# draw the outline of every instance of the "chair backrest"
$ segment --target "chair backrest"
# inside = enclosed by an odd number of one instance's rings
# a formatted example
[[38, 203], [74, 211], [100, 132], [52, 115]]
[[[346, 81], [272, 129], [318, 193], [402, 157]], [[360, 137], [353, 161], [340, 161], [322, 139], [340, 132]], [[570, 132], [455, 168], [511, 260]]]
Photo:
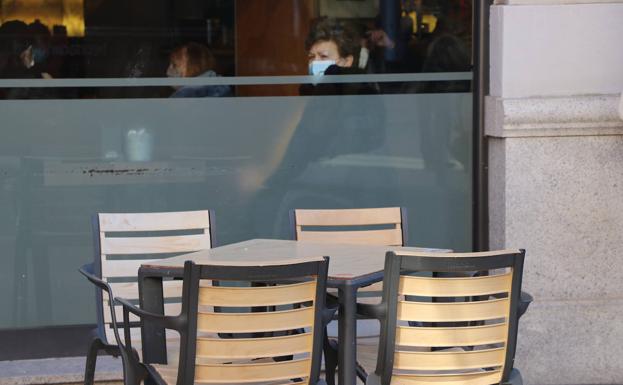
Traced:
[[[287, 384], [292, 379], [302, 379], [304, 383], [316, 384], [319, 375], [322, 349], [323, 316], [328, 265], [328, 257], [307, 259], [287, 264], [264, 264], [260, 266], [220, 266], [196, 265], [190, 261], [185, 263], [184, 291], [182, 302], [182, 319], [189, 320], [180, 328], [181, 344], [177, 384], [204, 383], [234, 383], [280, 381]], [[211, 286], [206, 282], [217, 280], [223, 285]], [[236, 287], [227, 286], [227, 281], [236, 281]], [[218, 338], [225, 333], [230, 334], [232, 338]], [[240, 287], [241, 282], [247, 282], [246, 286]], [[219, 307], [219, 312], [214, 312], [214, 307]], [[285, 356], [289, 359], [278, 359]]]
[[290, 220], [294, 239], [298, 240], [318, 242], [368, 244], [391, 246], [404, 246], [407, 241], [407, 234], [406, 209], [398, 207], [388, 207], [386, 208], [339, 209], [295, 209], [290, 212]]
[[[139, 299], [137, 277], [139, 266], [151, 259], [159, 259], [184, 253], [208, 249], [214, 244], [213, 231], [213, 212], [209, 210], [200, 211], [145, 213], [100, 213], [93, 216], [92, 224], [95, 250], [95, 273], [110, 284], [115, 296], [131, 299]], [[105, 336], [109, 342], [115, 341], [111, 325], [111, 316], [107, 297], [98, 289], [96, 292], [98, 328], [101, 336]], [[181, 298], [182, 283], [178, 281], [164, 281], [163, 286], [165, 298]], [[179, 314], [182, 304], [178, 301], [165, 303], [165, 314]], [[122, 319], [121, 306], [116, 306], [117, 321]], [[131, 315], [130, 321], [138, 321], [137, 316]], [[138, 335], [138, 328], [132, 330]]]
[[[513, 365], [516, 344], [518, 316], [517, 312], [521, 287], [524, 254], [524, 250], [505, 250], [492, 252], [435, 254], [419, 253], [406, 253], [399, 255], [389, 251], [386, 256], [382, 306], [386, 306], [386, 316], [382, 319], [379, 352], [375, 374], [383, 385], [394, 383], [423, 384], [434, 383], [458, 383], [466, 385], [496, 384], [507, 380]], [[439, 277], [427, 272], [449, 272]], [[480, 272], [477, 274], [465, 274], [465, 272]]]

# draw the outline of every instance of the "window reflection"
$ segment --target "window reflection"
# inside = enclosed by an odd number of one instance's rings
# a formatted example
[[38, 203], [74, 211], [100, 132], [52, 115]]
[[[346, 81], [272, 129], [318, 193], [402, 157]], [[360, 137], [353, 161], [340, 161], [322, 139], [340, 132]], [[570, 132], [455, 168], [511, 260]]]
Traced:
[[[4, 251], [0, 263], [0, 308], [0, 328], [30, 327], [93, 322], [92, 291], [74, 269], [91, 259], [92, 242], [87, 219], [95, 212], [178, 211], [215, 208], [219, 245], [258, 237], [287, 238], [289, 209], [406, 206], [409, 213], [409, 239], [415, 245], [467, 250], [471, 248], [472, 183], [471, 0], [83, 0], [84, 35], [74, 34], [64, 18], [48, 19], [46, 6], [32, 6], [27, 17], [5, 11], [12, 1], [0, 0], [0, 114], [3, 119], [0, 151], [0, 245]], [[72, 297], [72, 304], [55, 300]]]
[[[332, 60], [339, 67], [354, 69], [350, 73], [375, 74], [402, 73], [463, 72], [471, 71], [471, 0], [442, 1], [438, 0], [199, 0], [139, 0], [135, 1], [59, 0], [52, 13], [52, 2], [29, 2], [28, 10], [18, 1], [2, 0], [0, 17], [0, 77], [7, 79], [159, 78], [180, 74], [170, 66], [197, 53], [210, 62], [198, 76], [208, 78], [216, 76], [299, 76], [323, 72]], [[46, 98], [168, 97], [173, 94], [170, 87], [154, 86], [136, 87], [34, 91], [2, 89], [1, 98]], [[301, 94], [297, 84], [254, 84], [227, 88], [219, 87], [186, 89], [195, 97], [218, 96], [292, 96]], [[443, 88], [433, 83], [415, 84], [390, 82], [376, 87], [383, 93], [470, 91], [466, 82]], [[346, 36], [348, 45], [335, 46], [330, 34]], [[324, 33], [312, 48], [308, 41], [314, 31]], [[333, 47], [348, 51], [331, 58]], [[336, 30], [318, 29], [319, 24]]]

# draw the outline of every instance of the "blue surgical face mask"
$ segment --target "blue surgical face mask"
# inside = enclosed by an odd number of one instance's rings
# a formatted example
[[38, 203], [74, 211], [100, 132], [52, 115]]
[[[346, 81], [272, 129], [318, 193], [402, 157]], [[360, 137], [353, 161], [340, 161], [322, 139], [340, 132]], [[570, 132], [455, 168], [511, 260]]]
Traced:
[[33, 50], [33, 58], [35, 63], [41, 63], [45, 61], [47, 57], [47, 52], [45, 49], [38, 47], [34, 47]]
[[309, 74], [315, 76], [320, 76], [324, 75], [324, 74], [328, 67], [329, 67], [336, 64], [336, 62], [332, 60], [314, 60], [309, 63]]

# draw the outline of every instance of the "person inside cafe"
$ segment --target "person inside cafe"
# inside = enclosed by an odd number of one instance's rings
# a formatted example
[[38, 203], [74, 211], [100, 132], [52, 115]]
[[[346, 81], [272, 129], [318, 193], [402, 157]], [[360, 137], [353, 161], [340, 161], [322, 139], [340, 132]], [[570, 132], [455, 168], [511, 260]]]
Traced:
[[[262, 211], [254, 218], [263, 218], [270, 213], [279, 212], [278, 216], [287, 218], [283, 211], [297, 206], [296, 198], [309, 189], [305, 185], [312, 182], [326, 184], [332, 183], [344, 169], [326, 168], [325, 164], [342, 156], [355, 154], [361, 156], [377, 149], [385, 143], [385, 131], [384, 126], [385, 114], [384, 103], [374, 86], [365, 82], [326, 82], [331, 77], [344, 77], [365, 74], [357, 65], [361, 38], [350, 25], [342, 21], [323, 18], [313, 24], [305, 44], [307, 54], [309, 73], [316, 80], [300, 86], [300, 94], [308, 98], [298, 120], [287, 134], [289, 138], [284, 147], [276, 150], [269, 169], [263, 171], [265, 178], [259, 181], [258, 191], [250, 203], [252, 209]], [[258, 236], [271, 236], [287, 233], [287, 223], [277, 223], [274, 229], [266, 229], [258, 223], [255, 227]], [[324, 201], [340, 198], [329, 196]], [[305, 199], [301, 204], [310, 204]]]
[[27, 24], [18, 20], [11, 20], [4, 23], [0, 26], [0, 71], [2, 78], [27, 78], [31, 77], [28, 70], [34, 66], [33, 43], [28, 28]]
[[[352, 25], [346, 22], [328, 18], [321, 18], [315, 21], [305, 42], [305, 48], [307, 52], [309, 75], [318, 77], [328, 75], [356, 75], [365, 73], [359, 66], [359, 59], [362, 48], [360, 36]], [[374, 94], [379, 92], [374, 85], [363, 83], [322, 83], [320, 84], [306, 84], [300, 87], [300, 95], [333, 95]]]
[[[175, 48], [171, 53], [168, 67], [166, 73], [167, 77], [214, 77], [219, 76], [215, 71], [216, 61], [211, 51], [205, 45], [197, 43], [191, 42]], [[232, 91], [230, 86], [224, 85], [199, 85], [197, 86], [175, 86], [175, 91], [170, 97], [176, 98], [183, 97], [217, 97], [232, 96]]]

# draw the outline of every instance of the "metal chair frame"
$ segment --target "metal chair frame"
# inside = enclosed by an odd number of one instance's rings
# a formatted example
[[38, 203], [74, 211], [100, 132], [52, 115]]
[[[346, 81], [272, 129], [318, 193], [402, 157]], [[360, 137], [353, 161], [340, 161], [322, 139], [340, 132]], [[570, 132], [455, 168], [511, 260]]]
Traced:
[[[102, 293], [106, 293], [111, 313], [111, 318], [116, 339], [118, 339], [118, 330], [114, 327], [117, 322], [114, 307], [114, 295], [113, 290], [109, 284], [102, 278], [102, 262], [101, 258], [102, 252], [101, 247], [99, 214], [94, 214], [91, 219], [91, 224], [93, 237], [94, 257], [94, 261], [81, 267], [79, 271], [95, 285], [96, 319], [97, 320], [96, 327], [92, 332], [93, 338], [89, 346], [86, 357], [84, 381], [84, 385], [93, 385], [96, 367], [96, 362], [98, 353], [103, 352], [111, 356], [116, 357], [123, 356], [124, 352], [119, 349], [119, 341], [108, 341], [106, 333], [106, 326], [104, 314], [105, 308]], [[213, 210], [207, 210], [209, 213], [209, 234], [211, 247], [215, 247], [215, 226], [214, 222], [215, 214]], [[140, 327], [140, 322], [130, 322], [129, 327]], [[134, 354], [139, 355], [135, 350]], [[125, 339], [129, 338], [128, 334]]]
[[[329, 258], [325, 257], [317, 260], [280, 265], [256, 266], [231, 266], [197, 265], [190, 261], [185, 262], [182, 304], [182, 310], [179, 316], [167, 316], [147, 312], [136, 307], [128, 301], [117, 297], [116, 302], [124, 307], [124, 329], [128, 329], [129, 312], [143, 318], [149, 318], [156, 321], [166, 328], [175, 330], [181, 334], [181, 345], [176, 384], [181, 385], [194, 384], [195, 378], [196, 346], [200, 280], [221, 281], [231, 280], [236, 281], [283, 282], [297, 282], [306, 277], [316, 277], [314, 320], [310, 372], [308, 377], [310, 384], [323, 383], [319, 378], [321, 360], [324, 325], [331, 317], [335, 309], [326, 309], [325, 298]], [[118, 344], [123, 352], [125, 381], [126, 385], [137, 385], [143, 380], [147, 379], [159, 384], [171, 385], [159, 374], [154, 366], [138, 362], [138, 357], [132, 353], [131, 341], [126, 339], [125, 344], [118, 338]]]
[[[334, 379], [338, 364], [338, 348], [337, 341], [328, 338], [327, 330], [325, 330], [324, 352], [325, 356], [325, 371], [328, 384], [332, 385], [336, 384]], [[407, 246], [408, 232], [407, 211], [406, 207], [399, 207], [400, 211], [401, 246]], [[297, 224], [296, 213], [297, 209], [293, 209], [289, 211], [291, 239], [298, 240]], [[366, 371], [361, 364], [357, 363], [357, 377], [364, 382], [367, 376]], [[367, 209], [318, 209], [318, 211], [333, 211], [338, 212], [341, 210], [347, 211], [360, 210], [369, 210]], [[333, 303], [337, 304], [337, 299], [333, 296], [329, 294], [326, 299]], [[327, 227], [338, 229], [342, 226], [327, 224]], [[358, 319], [371, 319], [363, 315], [358, 315]], [[357, 225], [365, 226], [369, 224], [363, 221]], [[365, 231], [367, 230], [352, 230], [352, 232]], [[330, 229], [326, 231], [330, 234]]]
[[399, 280], [402, 274], [410, 275], [416, 272], [438, 272], [461, 273], [492, 270], [512, 267], [512, 278], [511, 289], [509, 293], [510, 303], [510, 310], [507, 321], [508, 325], [506, 344], [506, 353], [503, 368], [501, 384], [522, 385], [522, 380], [519, 371], [513, 368], [516, 347], [518, 322], [520, 318], [525, 312], [533, 298], [528, 294], [521, 292], [522, 276], [525, 250], [477, 253], [464, 253], [446, 254], [439, 256], [428, 254], [418, 255], [414, 254], [402, 255], [392, 252], [386, 253], [383, 287], [383, 295], [382, 302], [376, 305], [364, 304], [358, 304], [358, 311], [369, 316], [381, 320], [381, 332], [376, 369], [374, 373], [368, 376], [366, 384], [371, 385], [390, 385], [394, 368], [394, 358], [396, 338]]

